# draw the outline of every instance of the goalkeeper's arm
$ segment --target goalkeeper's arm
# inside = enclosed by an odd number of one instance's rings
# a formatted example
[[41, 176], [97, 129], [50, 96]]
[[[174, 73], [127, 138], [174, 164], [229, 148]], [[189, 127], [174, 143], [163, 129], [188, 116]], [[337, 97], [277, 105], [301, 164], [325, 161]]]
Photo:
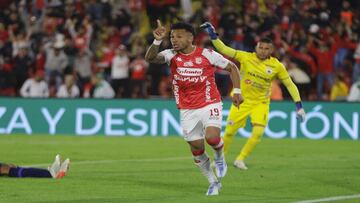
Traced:
[[215, 39], [217, 40], [212, 40], [212, 43], [217, 50], [221, 53], [226, 55], [232, 58], [234, 58], [236, 54], [236, 50], [232, 48], [225, 45], [220, 39]]
[[285, 79], [281, 80], [282, 82], [285, 86], [290, 94], [292, 98], [295, 103], [300, 102], [301, 102], [300, 94], [299, 93], [298, 89], [294, 83], [291, 79], [292, 78], [288, 77]]
[[295, 103], [296, 107], [297, 118], [298, 118], [302, 123], [305, 119], [306, 114], [303, 108], [300, 96], [298, 89], [289, 76], [285, 79], [281, 80], [282, 82], [286, 87]]

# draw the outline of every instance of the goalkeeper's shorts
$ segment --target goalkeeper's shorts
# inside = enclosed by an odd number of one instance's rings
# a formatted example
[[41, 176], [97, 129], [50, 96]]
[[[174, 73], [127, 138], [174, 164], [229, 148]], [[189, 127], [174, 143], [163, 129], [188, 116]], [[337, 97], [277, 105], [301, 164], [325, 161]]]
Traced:
[[239, 128], [244, 128], [246, 125], [247, 120], [250, 115], [251, 123], [253, 124], [257, 124], [261, 125], [266, 126], [268, 121], [269, 107], [269, 103], [257, 103], [259, 104], [247, 103], [245, 102], [241, 104], [239, 108], [238, 108], [233, 105], [231, 105], [230, 111], [228, 116], [225, 130], [225, 134], [236, 134]]

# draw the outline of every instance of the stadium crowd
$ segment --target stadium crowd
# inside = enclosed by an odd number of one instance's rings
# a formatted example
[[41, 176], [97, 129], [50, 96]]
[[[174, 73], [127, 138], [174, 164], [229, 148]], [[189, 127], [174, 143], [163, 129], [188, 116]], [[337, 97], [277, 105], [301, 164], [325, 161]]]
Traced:
[[[199, 25], [206, 21], [211, 22], [216, 28], [222, 40], [228, 45], [236, 49], [252, 51], [257, 41], [264, 36], [271, 36], [276, 46], [275, 56], [281, 60], [298, 87], [303, 100], [360, 101], [360, 2], [355, 0], [205, 0], [82, 0], [1, 0], [0, 9], [0, 96], [47, 97], [120, 98], [172, 97], [168, 65], [147, 64], [144, 59], [145, 51], [153, 39], [151, 29], [158, 19], [168, 24], [179, 21], [191, 22], [197, 30], [196, 44], [207, 47], [211, 46], [208, 36], [200, 30]], [[231, 89], [230, 79], [226, 72], [217, 70], [216, 77], [221, 95], [228, 96]], [[272, 99], [281, 100], [290, 98], [285, 88], [274, 81]], [[164, 49], [171, 46], [168, 40], [161, 44]]]

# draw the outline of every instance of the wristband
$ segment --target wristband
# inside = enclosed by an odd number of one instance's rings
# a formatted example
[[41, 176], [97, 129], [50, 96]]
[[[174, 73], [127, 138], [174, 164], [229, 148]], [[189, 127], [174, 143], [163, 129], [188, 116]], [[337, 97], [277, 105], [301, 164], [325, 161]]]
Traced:
[[162, 40], [160, 40], [154, 39], [153, 44], [159, 46], [162, 42]]
[[299, 102], [295, 102], [296, 108], [298, 110], [302, 108], [304, 107], [302, 107], [302, 103], [300, 100]]
[[239, 88], [233, 88], [233, 94], [241, 94], [241, 89]]

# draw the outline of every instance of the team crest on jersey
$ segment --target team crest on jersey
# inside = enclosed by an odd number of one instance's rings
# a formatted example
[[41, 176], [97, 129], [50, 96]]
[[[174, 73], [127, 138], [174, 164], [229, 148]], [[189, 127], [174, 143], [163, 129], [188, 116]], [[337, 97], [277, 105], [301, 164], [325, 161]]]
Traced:
[[198, 57], [195, 58], [195, 63], [197, 64], [201, 64], [202, 62], [202, 58]]
[[266, 68], [266, 73], [268, 74], [272, 74], [273, 72], [272, 67], [268, 66]]
[[232, 126], [234, 125], [234, 121], [232, 120], [228, 120], [227, 125]]

